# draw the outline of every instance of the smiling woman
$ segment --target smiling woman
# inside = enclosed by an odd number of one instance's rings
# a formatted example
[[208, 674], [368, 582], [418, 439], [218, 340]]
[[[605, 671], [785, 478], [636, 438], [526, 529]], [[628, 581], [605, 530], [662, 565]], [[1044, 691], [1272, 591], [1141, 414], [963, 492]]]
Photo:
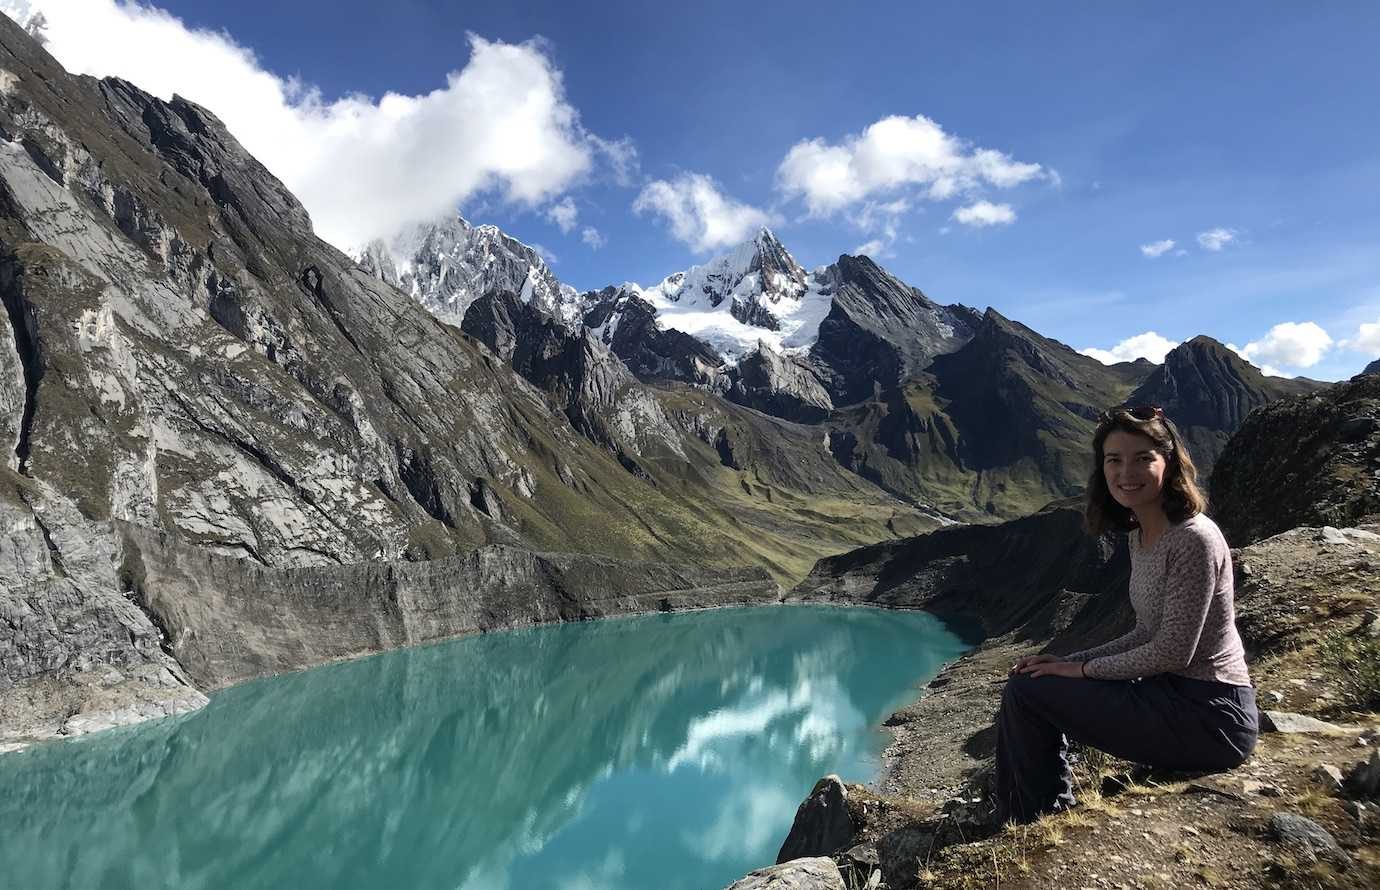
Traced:
[[1234, 617], [1232, 567], [1228, 547], [1217, 525], [1203, 514], [1207, 502], [1196, 486], [1196, 469], [1173, 424], [1156, 405], [1113, 409], [1104, 414], [1093, 439], [1094, 463], [1086, 509], [1087, 528], [1096, 536], [1112, 530], [1132, 533], [1130, 599], [1137, 620], [1131, 632], [1102, 645], [1066, 656], [1038, 655], [1022, 658], [1012, 667], [998, 719], [997, 775], [994, 817], [999, 821], [1032, 821], [1041, 814], [1065, 809], [1075, 804], [1066, 755], [1068, 738], [1135, 762], [1177, 770], [1218, 770], [1236, 767], [1252, 752], [1258, 733], [1258, 712]]

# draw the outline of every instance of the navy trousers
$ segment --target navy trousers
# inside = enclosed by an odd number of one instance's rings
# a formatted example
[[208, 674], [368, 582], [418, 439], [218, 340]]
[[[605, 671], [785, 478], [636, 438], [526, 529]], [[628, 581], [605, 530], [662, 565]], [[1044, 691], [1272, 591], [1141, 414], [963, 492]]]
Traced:
[[1239, 766], [1253, 750], [1260, 730], [1254, 688], [1164, 674], [1138, 680], [1097, 680], [1018, 674], [1008, 679], [997, 720], [995, 814], [998, 821], [1030, 822], [1043, 813], [1066, 809], [1075, 803], [1067, 758], [1068, 738], [1126, 760], [1154, 767], [1186, 771], [1217, 771]]

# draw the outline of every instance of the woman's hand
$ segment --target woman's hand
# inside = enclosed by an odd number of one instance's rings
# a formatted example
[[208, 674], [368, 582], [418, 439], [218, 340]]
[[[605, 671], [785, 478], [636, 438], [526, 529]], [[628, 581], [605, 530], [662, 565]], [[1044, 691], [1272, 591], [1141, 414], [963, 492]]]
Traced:
[[1061, 661], [1059, 657], [1047, 654], [1039, 654], [1021, 657], [1012, 667], [1009, 671], [1008, 676], [1012, 676], [1018, 673], [1023, 672], [1026, 668], [1037, 664]]
[[1049, 676], [1057, 676], [1073, 678], [1085, 678], [1083, 662], [1053, 660], [1030, 665], [1017, 672], [1022, 673], [1029, 673], [1032, 677]]

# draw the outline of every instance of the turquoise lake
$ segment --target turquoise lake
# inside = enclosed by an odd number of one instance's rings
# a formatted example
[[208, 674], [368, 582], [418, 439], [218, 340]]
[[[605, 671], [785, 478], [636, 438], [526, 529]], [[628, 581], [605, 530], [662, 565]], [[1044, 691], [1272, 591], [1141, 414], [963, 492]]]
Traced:
[[919, 687], [968, 646], [931, 615], [910, 612], [795, 606], [692, 612], [559, 625], [472, 637], [252, 682], [219, 692], [201, 712], [0, 756], [0, 885], [17, 890], [45, 888], [485, 888], [718, 888], [774, 860], [798, 806], [819, 776], [835, 771], [851, 782], [875, 780], [886, 739], [878, 725], [892, 710], [918, 697]]

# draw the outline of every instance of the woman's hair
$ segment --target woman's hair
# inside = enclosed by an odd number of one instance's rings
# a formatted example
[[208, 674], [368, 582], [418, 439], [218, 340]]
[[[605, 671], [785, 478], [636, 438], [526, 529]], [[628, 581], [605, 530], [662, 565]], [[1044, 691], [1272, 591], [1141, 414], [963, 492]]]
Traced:
[[1207, 499], [1197, 486], [1197, 469], [1173, 424], [1158, 407], [1130, 408], [1124, 406], [1111, 409], [1103, 414], [1093, 438], [1093, 466], [1087, 489], [1085, 520], [1088, 531], [1098, 537], [1110, 529], [1129, 531], [1137, 527], [1134, 513], [1114, 499], [1107, 485], [1104, 473], [1104, 444], [1110, 434], [1118, 430], [1147, 437], [1164, 457], [1167, 465], [1162, 490], [1163, 506], [1171, 522], [1179, 523], [1207, 510]]

